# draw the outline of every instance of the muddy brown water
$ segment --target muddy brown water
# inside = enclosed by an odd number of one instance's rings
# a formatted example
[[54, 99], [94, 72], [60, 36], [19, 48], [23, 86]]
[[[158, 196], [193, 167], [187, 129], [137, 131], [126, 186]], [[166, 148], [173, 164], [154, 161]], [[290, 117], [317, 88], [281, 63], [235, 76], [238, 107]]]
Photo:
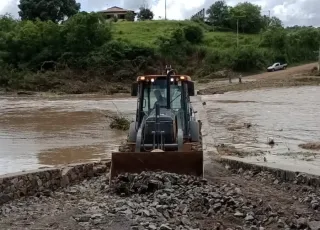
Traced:
[[[121, 97], [117, 98], [103, 96], [83, 95], [82, 96], [30, 97], [18, 97], [0, 96], [0, 174], [2, 174], [48, 166], [109, 158], [111, 152], [116, 150], [121, 141], [126, 137], [126, 132], [109, 129], [109, 121], [104, 114], [119, 111], [130, 119], [134, 117], [136, 102], [134, 98]], [[268, 159], [279, 162], [285, 162], [294, 159], [293, 166], [297, 164], [296, 158], [303, 161], [304, 167], [311, 167], [320, 168], [319, 151], [312, 151], [299, 148], [299, 144], [320, 141], [320, 87], [300, 87], [298, 88], [265, 89], [243, 92], [232, 92], [219, 95], [202, 95], [201, 99], [206, 102], [205, 108], [210, 126], [208, 132], [215, 144], [231, 145], [242, 151], [254, 153], [256, 159], [262, 154], [268, 154]], [[276, 144], [272, 147], [266, 143], [272, 137]], [[252, 124], [248, 129], [247, 124]]]
[[112, 130], [109, 127], [110, 120], [104, 114], [116, 113], [118, 110], [131, 119], [134, 115], [135, 100], [130, 98], [115, 98], [99, 96], [63, 97], [6, 97], [2, 96], [0, 99], [0, 174], [9, 173], [24, 170], [33, 169], [45, 166], [52, 166], [70, 163], [77, 163], [85, 161], [109, 158], [111, 151], [116, 150], [118, 145], [125, 138], [126, 133], [122, 131]]
[[[320, 87], [302, 87], [271, 89], [254, 90], [243, 92], [231, 92], [220, 95], [203, 95], [201, 100], [206, 101], [206, 107], [207, 115], [210, 126], [210, 132], [216, 145], [232, 146], [238, 150], [244, 152], [241, 157], [247, 162], [253, 162], [261, 164], [264, 160], [262, 156], [266, 156], [267, 161], [272, 162], [274, 166], [292, 170], [302, 170], [306, 172], [315, 173], [320, 175], [320, 151], [314, 150], [306, 150], [299, 147], [299, 144], [320, 141]], [[270, 139], [274, 140], [275, 145], [269, 145]]]

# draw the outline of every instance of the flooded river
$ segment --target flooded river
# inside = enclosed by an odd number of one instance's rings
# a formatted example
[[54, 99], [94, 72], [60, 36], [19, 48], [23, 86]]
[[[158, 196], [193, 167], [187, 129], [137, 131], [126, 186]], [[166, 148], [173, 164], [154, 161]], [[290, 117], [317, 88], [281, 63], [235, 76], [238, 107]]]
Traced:
[[84, 161], [109, 158], [111, 150], [115, 150], [121, 141], [126, 136], [126, 132], [110, 130], [109, 125], [110, 120], [104, 115], [112, 112], [116, 113], [118, 110], [128, 117], [133, 117], [134, 111], [135, 101], [130, 98], [113, 98], [92, 96], [80, 97], [70, 97], [66, 98], [62, 97], [45, 98], [25, 97], [2, 97], [0, 99], [0, 174], [1, 174], [37, 168], [43, 166], [52, 166], [60, 164], [73, 163]]
[[[134, 98], [117, 98], [98, 96], [87, 96], [61, 97], [0, 97], [0, 174], [13, 172], [47, 166], [107, 158], [111, 157], [110, 152], [116, 149], [122, 139], [126, 137], [126, 132], [110, 130], [108, 120], [104, 114], [120, 111], [129, 118], [134, 116], [136, 104]], [[307, 158], [308, 162], [318, 167], [320, 166], [317, 153], [304, 150], [298, 147], [299, 144], [315, 141], [320, 141], [320, 94], [319, 87], [302, 87], [300, 88], [289, 88], [256, 90], [245, 92], [232, 92], [221, 95], [200, 96], [206, 103], [205, 107], [210, 126], [210, 132], [215, 144], [231, 145], [241, 150], [256, 153], [264, 152], [272, 156], [288, 156], [292, 158]], [[276, 145], [271, 148], [267, 143], [270, 138], [275, 139]]]
[[[275, 165], [283, 168], [296, 170], [301, 166], [302, 171], [316, 173], [320, 175], [320, 152], [315, 150], [305, 150], [299, 147], [299, 144], [303, 144], [311, 142], [320, 142], [320, 94], [319, 87], [303, 87], [255, 90], [244, 92], [230, 92], [225, 94], [219, 95], [202, 96], [202, 100], [206, 102], [206, 107], [207, 115], [210, 126], [210, 132], [216, 145], [232, 146], [231, 151], [237, 150], [238, 154], [229, 154], [232, 155], [237, 155], [249, 162], [260, 163], [265, 161], [264, 157]], [[276, 145], [268, 145], [273, 139]]]

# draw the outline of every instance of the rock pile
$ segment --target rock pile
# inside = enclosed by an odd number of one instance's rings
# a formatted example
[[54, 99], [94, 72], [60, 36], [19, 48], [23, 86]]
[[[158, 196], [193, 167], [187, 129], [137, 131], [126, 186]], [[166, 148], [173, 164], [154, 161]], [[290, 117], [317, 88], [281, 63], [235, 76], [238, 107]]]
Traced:
[[207, 181], [201, 178], [194, 177], [190, 176], [173, 174], [164, 172], [158, 173], [144, 172], [140, 174], [130, 174], [120, 175], [112, 184], [111, 189], [116, 193], [122, 196], [127, 195], [131, 196], [122, 200], [118, 200], [113, 207], [113, 213], [121, 212], [136, 222], [137, 226], [132, 229], [139, 229], [138, 226], [143, 226], [149, 229], [198, 229], [200, 225], [199, 221], [194, 221], [193, 215], [198, 215], [198, 217], [202, 215], [211, 216], [217, 213], [222, 213], [230, 209], [237, 215], [244, 215], [240, 211], [236, 210], [236, 206], [242, 202], [240, 200], [236, 200], [231, 196], [237, 192], [229, 191], [228, 196], [223, 196], [218, 187], [207, 185]]
[[[306, 217], [298, 216], [295, 218], [287, 218], [282, 210], [273, 210], [273, 208], [264, 204], [263, 199], [246, 199], [242, 194], [241, 189], [232, 184], [218, 185], [209, 185], [205, 179], [190, 176], [173, 174], [164, 172], [158, 173], [144, 172], [140, 174], [130, 174], [120, 175], [112, 184], [111, 190], [121, 196], [126, 196], [125, 198], [116, 202], [112, 208], [113, 213], [119, 212], [134, 220], [136, 224], [132, 229], [147, 229], [204, 229], [202, 225], [204, 219], [219, 219], [224, 216], [229, 216], [235, 219], [248, 229], [264, 229], [263, 226], [269, 225], [275, 223], [278, 228], [295, 229], [303, 229], [313, 225], [319, 226], [320, 222], [316, 221], [308, 222]], [[314, 193], [306, 197], [304, 202], [309, 202], [315, 210], [319, 207], [319, 199]], [[213, 226], [217, 229], [226, 229], [221, 222]], [[272, 175], [260, 175], [262, 179]]]
[[128, 173], [120, 175], [112, 182], [112, 188], [118, 195], [122, 195], [143, 194], [154, 192], [158, 190], [171, 189], [178, 189], [182, 187], [189, 186], [196, 186], [200, 187], [207, 183], [207, 180], [197, 177], [184, 175], [172, 174], [174, 173], [160, 172], [156, 173], [150, 172], [143, 172], [140, 174], [130, 174]]
[[[256, 196], [255, 191], [249, 197], [245, 189], [229, 182], [223, 183], [209, 184], [205, 179], [189, 176], [162, 172], [157, 173], [145, 172], [139, 174], [129, 174], [119, 175], [110, 185], [106, 176], [101, 176], [47, 195], [46, 197], [38, 197], [29, 198], [24, 201], [16, 201], [0, 208], [0, 227], [2, 218], [9, 217], [12, 224], [12, 217], [16, 216], [16, 222], [22, 220], [32, 213], [34, 218], [43, 219], [51, 216], [62, 215], [67, 218], [69, 212], [68, 220], [75, 229], [112, 229], [165, 230], [220, 229], [229, 230], [244, 229], [249, 230], [278, 229], [310, 229], [315, 230], [320, 228], [320, 220], [311, 212], [292, 213], [281, 206], [281, 202], [279, 199], [279, 205], [273, 206], [268, 203], [268, 192], [260, 191], [267, 197]], [[314, 211], [317, 207], [320, 198], [310, 192], [307, 196], [301, 197], [302, 201], [313, 205]], [[250, 188], [254, 191], [259, 188]], [[263, 177], [256, 174], [257, 178]], [[43, 222], [48, 223], [47, 219]]]
[[[129, 218], [135, 220], [132, 229], [139, 229], [138, 226], [150, 229], [161, 229], [165, 230], [176, 229], [197, 229], [200, 225], [196, 222], [193, 223], [188, 214], [193, 211], [202, 212], [210, 215], [222, 207], [222, 204], [216, 204], [212, 199], [213, 197], [220, 198], [219, 194], [212, 193], [213, 190], [206, 188], [207, 181], [200, 178], [190, 176], [173, 174], [164, 172], [158, 173], [144, 172], [140, 174], [127, 174], [118, 176], [114, 182], [111, 188], [115, 193], [124, 196], [131, 195], [129, 198], [116, 201], [111, 212], [115, 213], [120, 212], [124, 214]], [[213, 208], [211, 211], [211, 205]]]

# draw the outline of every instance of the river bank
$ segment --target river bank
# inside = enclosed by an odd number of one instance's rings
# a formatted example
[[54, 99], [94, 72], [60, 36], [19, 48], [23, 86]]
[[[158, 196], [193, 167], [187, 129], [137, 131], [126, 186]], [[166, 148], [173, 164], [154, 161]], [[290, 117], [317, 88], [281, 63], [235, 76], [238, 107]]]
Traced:
[[320, 77], [316, 69], [318, 63], [311, 63], [303, 65], [292, 67], [287, 69], [274, 72], [268, 72], [247, 76], [242, 78], [240, 83], [238, 78], [233, 78], [230, 84], [228, 80], [218, 81], [208, 81], [204, 83], [198, 83], [198, 94], [204, 95], [221, 94], [226, 92], [237, 91], [245, 91], [257, 89], [272, 88], [294, 87], [305, 86], [320, 86]]
[[[320, 83], [320, 76], [315, 76], [318, 72], [314, 69], [317, 67], [317, 63], [311, 63], [290, 67], [285, 70], [273, 72], [263, 72], [258, 74], [248, 75], [242, 78], [242, 84], [238, 84], [238, 76], [241, 73], [231, 73], [232, 77], [232, 84], [229, 83], [227, 73], [223, 73], [221, 76], [213, 78], [204, 78], [191, 76], [192, 80], [196, 82], [198, 93], [203, 95], [221, 93], [232, 91], [239, 91], [263, 88], [294, 87], [292, 86], [319, 85]], [[96, 81], [90, 82], [72, 81], [72, 79], [67, 79], [63, 86], [59, 88], [48, 88], [44, 91], [38, 90], [14, 90], [0, 89], [0, 95], [17, 96], [44, 96], [71, 95], [69, 96], [77, 95], [81, 95], [85, 96], [90, 95], [119, 96], [130, 96], [131, 82], [116, 82]]]
[[65, 87], [54, 89], [41, 90], [23, 89], [19, 90], [19, 89], [14, 90], [12, 89], [8, 89], [0, 88], [0, 95], [4, 95], [13, 96], [17, 95], [20, 96], [46, 96], [67, 95], [104, 95], [108, 96], [117, 95], [129, 95], [130, 93], [131, 85], [128, 83], [121, 83], [121, 84], [113, 82], [103, 82], [95, 83], [95, 85], [90, 84], [88, 85], [84, 82], [81, 83], [77, 82], [73, 82], [71, 79], [69, 83], [68, 82], [69, 87]]
[[292, 87], [307, 86], [320, 86], [320, 77], [310, 76], [297, 76], [299, 77], [294, 77], [286, 79], [270, 79], [258, 80], [252, 81], [244, 79], [243, 83], [223, 84], [219, 83], [198, 91], [198, 94], [204, 95], [213, 94], [222, 94], [226, 92], [237, 91], [246, 91], [255, 89], [276, 88]]

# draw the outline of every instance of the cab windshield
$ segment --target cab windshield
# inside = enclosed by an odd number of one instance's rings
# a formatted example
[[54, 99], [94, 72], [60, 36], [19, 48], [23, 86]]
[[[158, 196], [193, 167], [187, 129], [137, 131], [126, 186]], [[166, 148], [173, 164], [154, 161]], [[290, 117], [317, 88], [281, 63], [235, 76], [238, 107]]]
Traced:
[[[143, 111], [149, 114], [155, 107], [155, 103], [159, 103], [160, 107], [167, 107], [167, 94], [166, 79], [165, 77], [163, 78], [158, 78], [153, 82], [144, 82], [143, 86]], [[172, 110], [178, 111], [182, 107], [181, 104], [181, 81], [171, 81], [170, 88], [170, 105]]]

